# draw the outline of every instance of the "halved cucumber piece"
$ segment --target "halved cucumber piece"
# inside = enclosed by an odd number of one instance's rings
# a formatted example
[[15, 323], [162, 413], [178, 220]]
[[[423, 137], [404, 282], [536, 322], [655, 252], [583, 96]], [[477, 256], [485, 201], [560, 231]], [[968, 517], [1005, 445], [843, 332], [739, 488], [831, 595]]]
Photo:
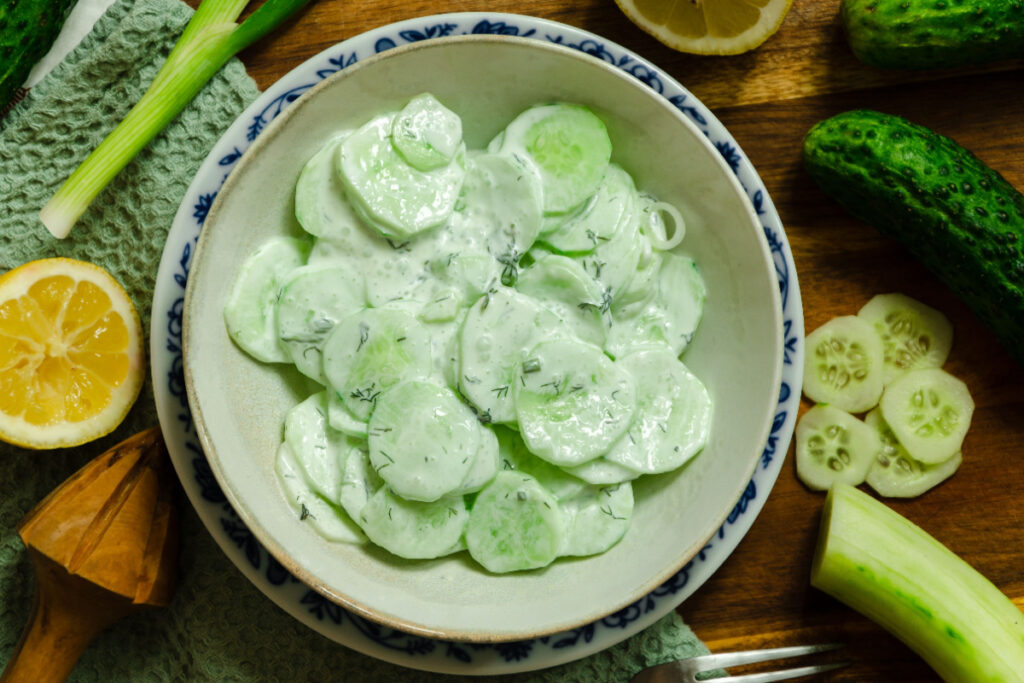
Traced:
[[636, 395], [637, 411], [632, 423], [624, 435], [615, 442], [603, 457], [609, 461], [639, 473], [650, 474], [671, 471], [681, 466], [700, 451], [706, 444], [710, 433], [712, 410], [712, 401], [705, 386], [670, 350], [656, 348], [633, 353], [616, 361], [615, 365], [629, 372], [637, 389]]
[[627, 482], [609, 486], [589, 487], [579, 494], [559, 503], [568, 521], [566, 540], [560, 555], [567, 556], [585, 556], [604, 552], [617, 543], [628, 530], [634, 506], [632, 485]]
[[880, 441], [876, 431], [849, 413], [829, 405], [819, 404], [808, 410], [798, 421], [796, 428], [796, 464], [798, 478], [812, 490], [828, 490], [833, 483], [840, 482], [855, 486], [863, 482], [881, 447]]
[[595, 193], [607, 169], [611, 154], [611, 142], [604, 124], [593, 112], [582, 106], [564, 103], [534, 106], [523, 112], [507, 126], [501, 135], [500, 144], [491, 145], [502, 153], [525, 152], [540, 170], [544, 190], [545, 213], [560, 214], [568, 212]]
[[604, 177], [598, 189], [585, 204], [581, 211], [560, 224], [558, 228], [545, 235], [544, 241], [557, 251], [568, 254], [593, 252], [601, 243], [610, 241], [620, 230], [626, 229], [624, 223], [635, 219], [636, 192], [632, 179], [622, 168], [612, 162], [608, 167]]
[[477, 495], [465, 531], [465, 540], [470, 556], [491, 572], [500, 573], [545, 567], [558, 557], [563, 547], [566, 533], [566, 520], [557, 500], [532, 477], [521, 472], [503, 471]]
[[319, 535], [330, 541], [361, 544], [366, 542], [366, 537], [358, 526], [345, 512], [321, 497], [310, 487], [295, 457], [287, 443], [281, 443], [275, 461], [275, 470], [290, 506], [296, 511], [300, 520], [311, 525]]
[[883, 389], [883, 353], [881, 341], [870, 324], [856, 316], [835, 317], [809, 334], [805, 342], [806, 347], [803, 391], [812, 401], [830, 404], [834, 407], [852, 413], [861, 413], [877, 405]]
[[411, 166], [421, 171], [427, 171], [447, 165], [454, 157], [462, 142], [462, 124], [459, 116], [443, 105], [432, 94], [424, 93], [411, 99], [394, 118], [391, 131], [391, 141], [399, 153]]
[[337, 154], [344, 136], [340, 136], [326, 143], [305, 165], [297, 182], [295, 192], [295, 216], [305, 231], [316, 237], [342, 241], [348, 238], [353, 232], [365, 230], [358, 217], [347, 200], [344, 187], [337, 173]]
[[403, 240], [442, 224], [452, 214], [464, 177], [464, 148], [460, 149], [449, 164], [424, 172], [412, 166], [400, 155], [391, 142], [392, 115], [382, 115], [373, 119], [343, 140], [339, 152], [339, 171], [348, 199], [365, 220], [389, 238]]
[[581, 479], [570, 475], [564, 469], [551, 464], [529, 452], [519, 433], [512, 429], [496, 426], [494, 432], [498, 439], [500, 460], [499, 471], [518, 471], [529, 475], [536, 479], [542, 486], [559, 500], [572, 497], [584, 490], [587, 486]]
[[351, 447], [345, 461], [339, 498], [339, 502], [341, 506], [353, 520], [359, 520], [362, 510], [371, 497], [384, 486], [384, 482], [376, 473], [370, 463], [368, 453], [363, 445], [356, 445]]
[[974, 402], [965, 383], [942, 369], [931, 368], [908, 371], [887, 387], [879, 404], [884, 418], [899, 441], [913, 458], [925, 464], [935, 464], [947, 460], [959, 451], [972, 419]]
[[275, 237], [264, 243], [245, 260], [233, 285], [224, 308], [224, 318], [227, 330], [233, 341], [249, 355], [263, 362], [290, 362], [290, 356], [278, 340], [275, 306], [281, 284], [290, 272], [304, 264], [310, 249], [310, 243], [305, 240], [282, 237]]
[[286, 413], [284, 425], [284, 439], [304, 473], [311, 488], [333, 503], [338, 501], [345, 458], [351, 446], [347, 436], [329, 427], [327, 416], [327, 392], [321, 391], [309, 397]]
[[568, 473], [592, 485], [608, 486], [631, 481], [639, 477], [641, 473], [611, 461], [604, 456], [599, 457], [577, 466], [562, 468]]
[[496, 423], [507, 423], [516, 421], [513, 386], [518, 380], [519, 369], [527, 351], [563, 326], [557, 315], [524, 294], [503, 287], [480, 298], [470, 309], [463, 322], [459, 335], [459, 390], [478, 410]]
[[516, 287], [521, 292], [538, 300], [553, 311], [570, 326], [576, 336], [593, 344], [602, 345], [605, 339], [606, 318], [610, 312], [611, 296], [596, 280], [589, 276], [578, 262], [568, 257], [557, 255], [547, 255], [534, 263], [520, 273]]
[[362, 309], [365, 305], [364, 284], [360, 275], [343, 266], [307, 266], [293, 270], [282, 284], [276, 306], [277, 332], [292, 361], [300, 372], [323, 385], [327, 382], [323, 370], [322, 346], [338, 321], [346, 316]]
[[953, 335], [952, 324], [941, 312], [903, 294], [892, 293], [876, 295], [856, 314], [871, 324], [881, 338], [884, 358], [883, 382], [887, 384], [911, 369], [941, 367], [948, 357], [951, 348]]
[[521, 434], [530, 451], [551, 463], [561, 466], [580, 465], [603, 454], [628, 428], [636, 411], [636, 390], [630, 373], [610, 360], [598, 347], [580, 341], [559, 339], [540, 343], [529, 352], [520, 369], [519, 381], [514, 383], [513, 392]]
[[449, 496], [433, 502], [422, 502], [407, 500], [395, 494], [385, 486], [372, 495], [361, 511], [358, 520], [363, 530], [371, 541], [398, 556], [409, 559], [430, 559], [444, 556], [461, 549], [460, 540], [469, 517], [462, 496]]
[[381, 392], [404, 379], [430, 376], [431, 369], [431, 342], [423, 325], [405, 311], [381, 308], [359, 311], [340, 320], [323, 346], [324, 372], [329, 384], [338, 394], [344, 404], [357, 419], [367, 420]]
[[959, 467], [962, 461], [962, 455], [959, 451], [945, 461], [932, 465], [925, 465], [914, 459], [899, 442], [897, 438], [882, 416], [880, 408], [875, 408], [865, 416], [865, 422], [878, 432], [882, 447], [875, 461], [866, 475], [866, 483], [879, 494], [886, 497], [914, 497], [922, 494], [951, 476]]
[[482, 428], [471, 410], [448, 388], [428, 381], [410, 380], [396, 385], [383, 391], [369, 420], [368, 437], [370, 460], [375, 470], [398, 495], [410, 500], [430, 502], [456, 490], [472, 470], [477, 453], [480, 449]]

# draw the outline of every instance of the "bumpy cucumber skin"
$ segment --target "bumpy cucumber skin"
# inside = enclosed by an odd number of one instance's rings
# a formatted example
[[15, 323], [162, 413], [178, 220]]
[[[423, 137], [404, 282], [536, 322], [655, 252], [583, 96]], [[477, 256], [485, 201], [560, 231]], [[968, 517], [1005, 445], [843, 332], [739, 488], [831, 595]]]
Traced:
[[883, 68], [912, 69], [947, 67], [981, 63], [1024, 56], [1024, 0], [841, 0], [840, 12], [850, 45], [856, 57], [867, 64]]
[[0, 4], [0, 111], [12, 100], [16, 92], [25, 81], [34, 64], [46, 54], [56, 39], [75, 0], [49, 0], [43, 1], [21, 0], [11, 0]]
[[818, 123], [807, 133], [803, 148], [804, 167], [819, 186], [855, 216], [896, 239], [958, 295], [997, 336], [1020, 364], [1024, 365], [1024, 197], [998, 173], [954, 141], [905, 119], [868, 110], [851, 110]]

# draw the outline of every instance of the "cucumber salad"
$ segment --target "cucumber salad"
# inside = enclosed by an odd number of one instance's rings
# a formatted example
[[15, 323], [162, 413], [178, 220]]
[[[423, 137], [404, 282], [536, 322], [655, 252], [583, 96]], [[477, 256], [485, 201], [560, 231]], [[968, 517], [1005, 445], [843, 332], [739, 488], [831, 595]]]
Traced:
[[[940, 312], [903, 294], [893, 293], [874, 296], [857, 314], [833, 318], [807, 336], [803, 392], [817, 404], [802, 415], [796, 429], [796, 461], [798, 477], [812, 490], [826, 490], [836, 481], [855, 486], [864, 482], [884, 497], [913, 497], [921, 494], [950, 477], [962, 463], [961, 446], [973, 417], [974, 403], [965, 383], [942, 369], [951, 349], [953, 336], [951, 322]], [[863, 412], [864, 420], [854, 416]]]
[[632, 480], [680, 468], [706, 446], [713, 405], [706, 387], [680, 359], [701, 321], [706, 289], [696, 262], [675, 250], [686, 230], [679, 209], [637, 189], [631, 176], [613, 161], [611, 141], [602, 119], [583, 106], [557, 102], [531, 107], [512, 120], [484, 149], [467, 150], [459, 117], [430, 94], [421, 94], [398, 111], [382, 114], [328, 141], [308, 160], [295, 185], [295, 217], [303, 230], [266, 242], [244, 262], [223, 312], [228, 332], [238, 346], [260, 362], [292, 364], [310, 380], [311, 394], [287, 413], [275, 464], [280, 483], [298, 517], [331, 542], [371, 542], [404, 559], [429, 559], [465, 551], [488, 571], [500, 573], [544, 567], [559, 557], [599, 554], [617, 543], [628, 529], [634, 505]]

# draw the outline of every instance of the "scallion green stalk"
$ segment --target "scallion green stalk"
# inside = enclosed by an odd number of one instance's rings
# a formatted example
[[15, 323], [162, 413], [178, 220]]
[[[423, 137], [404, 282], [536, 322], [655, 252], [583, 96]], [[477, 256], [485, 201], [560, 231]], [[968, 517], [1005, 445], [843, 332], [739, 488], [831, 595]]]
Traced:
[[199, 7], [147, 91], [117, 126], [68, 178], [40, 212], [40, 219], [54, 237], [61, 239], [67, 236], [75, 223], [102, 190], [192, 99], [232, 56], [269, 32], [310, 0], [268, 0], [240, 25], [234, 23], [249, 0], [204, 0]]

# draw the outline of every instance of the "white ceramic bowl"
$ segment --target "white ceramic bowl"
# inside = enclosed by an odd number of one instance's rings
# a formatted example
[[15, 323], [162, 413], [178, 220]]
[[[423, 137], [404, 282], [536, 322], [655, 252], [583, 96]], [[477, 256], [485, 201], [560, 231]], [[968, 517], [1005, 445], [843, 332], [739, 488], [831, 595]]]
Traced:
[[[721, 156], [678, 110], [641, 83], [605, 63], [564, 47], [506, 36], [460, 36], [413, 44], [361, 61], [323, 82], [278, 117], [247, 151], [219, 193], [204, 225], [188, 280], [183, 335], [186, 387], [197, 431], [214, 474], [234, 509], [269, 552], [300, 580], [348, 609], [383, 624], [428, 637], [480, 642], [526, 639], [585, 625], [643, 597], [692, 559], [724, 522], [749, 481], [770, 431], [780, 388], [782, 330], [778, 285], [773, 263], [749, 200]], [[716, 405], [711, 439], [704, 451], [681, 472], [639, 479], [635, 484], [637, 504], [629, 533], [609, 551], [595, 557], [557, 561], [546, 569], [507, 575], [488, 574], [462, 554], [432, 561], [404, 561], [376, 548], [328, 543], [296, 518], [279, 488], [273, 467], [284, 414], [308, 394], [308, 385], [283, 367], [255, 362], [230, 342], [222, 318], [225, 298], [243, 260], [270, 236], [298, 231], [293, 215], [292, 189], [302, 166], [324, 141], [382, 111], [395, 110], [419, 92], [430, 92], [461, 116], [468, 147], [480, 148], [521, 110], [540, 101], [564, 100], [587, 104], [606, 122], [613, 142], [613, 158], [633, 175], [639, 187], [679, 206], [687, 222], [687, 236], [680, 248], [699, 262], [709, 290], [704, 320], [683, 361], [706, 383]]]

